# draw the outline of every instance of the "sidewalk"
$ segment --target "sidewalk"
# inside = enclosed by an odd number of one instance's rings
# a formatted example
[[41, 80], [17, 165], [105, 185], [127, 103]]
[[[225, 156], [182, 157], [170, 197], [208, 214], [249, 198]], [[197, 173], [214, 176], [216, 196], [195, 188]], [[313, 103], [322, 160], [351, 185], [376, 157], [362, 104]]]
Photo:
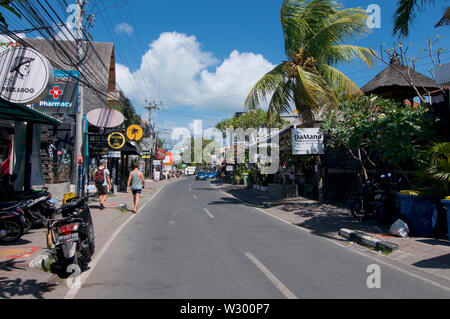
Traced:
[[[50, 292], [56, 289], [58, 285], [58, 281], [52, 273], [43, 272], [40, 268], [41, 260], [48, 255], [46, 245], [45, 228], [39, 229], [32, 229], [25, 233], [18, 242], [7, 245], [0, 245], [0, 298], [43, 298], [43, 294]], [[94, 226], [96, 250], [96, 252], [100, 251], [103, 246], [110, 236], [132, 213], [131, 211], [119, 210], [120, 205], [126, 204], [129, 209], [133, 209], [133, 201], [131, 193], [117, 192], [113, 195], [109, 195], [105, 203], [105, 209], [100, 211], [98, 203], [95, 201], [89, 204]], [[151, 198], [153, 194], [173, 180], [162, 180], [158, 182], [147, 180], [139, 205], [140, 209]], [[139, 211], [138, 214], [143, 212]]]
[[424, 271], [446, 279], [450, 280], [450, 243], [448, 239], [441, 239], [412, 237], [406, 238], [394, 237], [388, 233], [389, 225], [382, 225], [375, 219], [359, 222], [352, 217], [348, 208], [325, 204], [319, 204], [318, 202], [301, 197], [278, 200], [271, 198], [265, 193], [226, 183], [218, 180], [210, 182], [217, 188], [230, 194], [248, 204], [262, 209], [268, 213], [300, 227], [307, 229], [310, 233], [330, 239], [341, 241], [346, 240], [339, 235], [339, 229], [344, 228], [367, 233], [379, 239], [399, 245], [398, 249], [385, 257], [407, 265], [417, 267]]

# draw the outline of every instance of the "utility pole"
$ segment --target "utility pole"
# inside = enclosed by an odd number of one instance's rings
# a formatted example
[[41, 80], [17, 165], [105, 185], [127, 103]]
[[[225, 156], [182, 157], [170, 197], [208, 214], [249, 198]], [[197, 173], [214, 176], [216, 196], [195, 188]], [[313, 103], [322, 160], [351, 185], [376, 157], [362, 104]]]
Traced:
[[[151, 121], [151, 111], [154, 110], [160, 110], [159, 106], [162, 106], [162, 101], [158, 104], [154, 101], [150, 103], [146, 100], [144, 101], [149, 105], [145, 107], [144, 108], [148, 110], [149, 114], [149, 121], [150, 131], [151, 129], [150, 135], [153, 136], [152, 142], [153, 142], [150, 159], [150, 178], [153, 179], [153, 166], [154, 154], [156, 154], [157, 142], [157, 135], [154, 129], [154, 126]], [[155, 146], [156, 143], [156, 148]]]
[[[75, 151], [75, 156], [76, 170], [74, 176], [76, 191], [77, 196], [80, 196], [81, 192], [82, 183], [83, 167], [83, 156], [85, 153], [83, 149], [84, 142], [83, 144], [84, 134], [83, 135], [84, 127], [83, 123], [84, 115], [84, 103], [83, 99], [84, 95], [84, 89], [81, 84], [81, 80], [82, 72], [79, 72], [78, 102], [78, 108], [76, 116], [76, 128]], [[83, 37], [83, 26], [82, 15], [84, 3], [84, 0], [77, 0], [76, 17], [76, 36], [78, 61], [82, 61], [83, 51], [82, 43]], [[83, 68], [81, 64], [79, 66], [79, 71]]]

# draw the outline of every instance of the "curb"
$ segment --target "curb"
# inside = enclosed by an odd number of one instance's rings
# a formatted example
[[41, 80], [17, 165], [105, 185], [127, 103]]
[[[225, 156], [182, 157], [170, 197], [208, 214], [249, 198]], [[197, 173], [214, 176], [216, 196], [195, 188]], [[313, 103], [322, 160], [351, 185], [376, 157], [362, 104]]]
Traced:
[[[33, 258], [28, 264], [28, 269], [38, 269], [44, 271], [43, 266], [52, 256], [52, 251], [47, 248], [42, 248], [40, 254]], [[152, 199], [152, 196], [150, 196], [149, 199], [145, 200], [142, 204], [140, 208], [142, 208], [147, 202], [147, 201]], [[121, 206], [123, 205], [119, 205], [118, 208]], [[163, 187], [166, 185], [162, 186]]]
[[400, 249], [398, 245], [387, 241], [381, 240], [375, 237], [369, 235], [363, 232], [350, 230], [351, 229], [341, 228], [339, 231], [339, 235], [350, 240], [358, 243], [362, 245], [367, 246], [379, 250], [386, 250], [390, 252]]

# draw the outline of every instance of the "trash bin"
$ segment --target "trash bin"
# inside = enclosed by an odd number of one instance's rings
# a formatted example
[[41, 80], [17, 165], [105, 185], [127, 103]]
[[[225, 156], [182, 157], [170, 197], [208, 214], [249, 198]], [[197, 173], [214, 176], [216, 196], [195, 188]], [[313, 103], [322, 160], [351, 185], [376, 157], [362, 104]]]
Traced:
[[397, 203], [397, 207], [400, 214], [406, 217], [411, 234], [424, 237], [430, 237], [434, 235], [436, 228], [438, 215], [437, 206], [437, 202], [435, 199], [427, 197], [415, 195], [409, 195], [398, 193], [396, 195]]
[[442, 199], [441, 202], [444, 206], [446, 210], [447, 222], [448, 235], [449, 241], [450, 239], [450, 199]]

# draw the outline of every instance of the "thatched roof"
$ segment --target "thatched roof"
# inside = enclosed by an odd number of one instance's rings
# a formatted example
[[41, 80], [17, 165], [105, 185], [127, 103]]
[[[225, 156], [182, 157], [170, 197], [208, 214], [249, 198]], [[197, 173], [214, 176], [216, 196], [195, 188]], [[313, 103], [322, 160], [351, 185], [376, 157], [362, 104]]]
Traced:
[[[114, 43], [92, 42], [95, 49], [96, 53], [90, 47], [87, 51], [88, 53], [85, 62], [85, 67], [87, 71], [85, 73], [87, 82], [94, 86], [95, 90], [88, 87], [84, 89], [84, 112], [86, 113], [93, 109], [101, 107], [106, 107], [107, 103], [107, 91], [115, 91], [115, 68], [114, 47]], [[47, 57], [50, 62], [55, 69], [76, 70], [76, 69], [67, 58], [65, 54], [69, 54], [72, 60], [77, 61], [76, 50], [76, 42], [72, 41], [58, 41], [58, 44], [64, 49], [64, 53], [60, 52], [60, 47], [56, 45], [52, 46], [46, 39], [34, 39], [28, 38], [24, 40], [28, 45]], [[94, 91], [99, 91], [103, 93], [100, 94]]]
[[439, 88], [434, 80], [412, 69], [401, 64], [401, 62], [395, 57], [391, 60], [391, 64], [379, 73], [369, 82], [361, 88], [361, 91], [368, 95], [371, 94], [376, 94], [383, 97], [390, 98], [400, 99], [400, 100], [413, 98], [417, 95], [416, 91], [411, 86], [407, 79], [411, 79], [412, 83], [414, 84], [421, 94], [426, 92], [435, 90]]

